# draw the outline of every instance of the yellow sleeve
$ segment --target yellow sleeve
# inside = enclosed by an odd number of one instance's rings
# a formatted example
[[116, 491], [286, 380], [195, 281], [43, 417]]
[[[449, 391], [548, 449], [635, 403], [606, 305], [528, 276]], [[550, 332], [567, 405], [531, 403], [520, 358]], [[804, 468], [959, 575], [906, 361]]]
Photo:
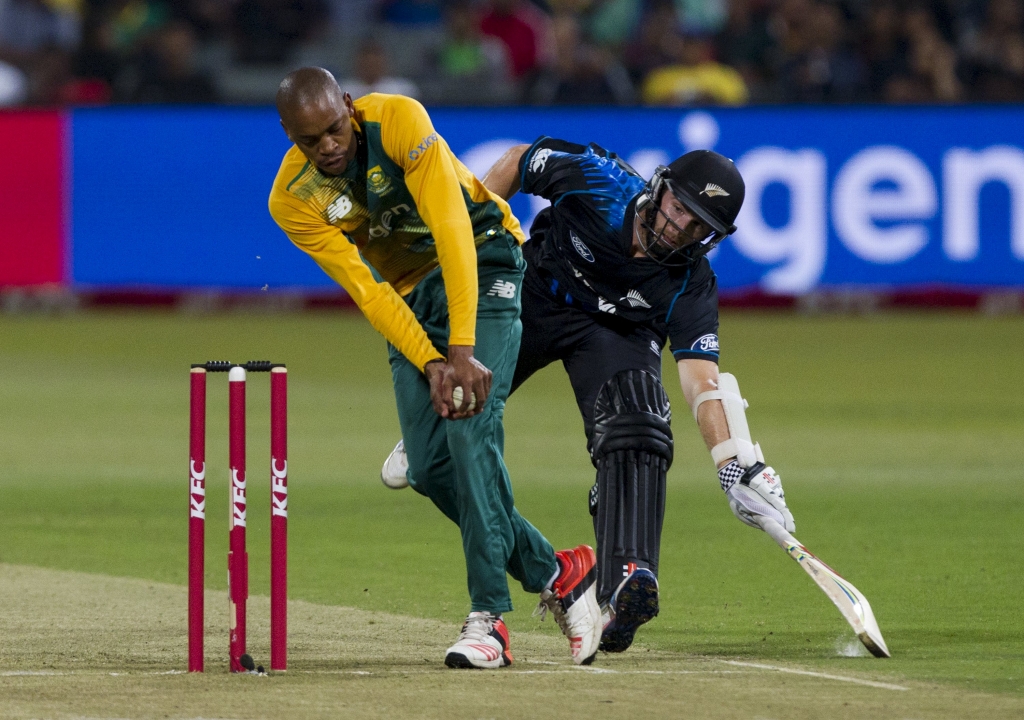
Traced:
[[346, 290], [374, 328], [379, 332], [422, 372], [428, 361], [444, 358], [433, 345], [412, 311], [389, 283], [378, 283], [362, 260], [355, 245], [348, 241], [340, 229], [326, 223], [302, 202], [275, 191], [271, 196], [269, 205], [271, 214], [293, 243], [310, 255], [325, 272]]
[[405, 171], [405, 183], [434, 239], [447, 295], [450, 324], [449, 344], [474, 346], [478, 293], [478, 280], [474, 234], [462, 187], [459, 181], [451, 152], [444, 140], [437, 135], [426, 111], [420, 103], [410, 98], [395, 96], [388, 102], [388, 110], [381, 122], [382, 142], [387, 155]]

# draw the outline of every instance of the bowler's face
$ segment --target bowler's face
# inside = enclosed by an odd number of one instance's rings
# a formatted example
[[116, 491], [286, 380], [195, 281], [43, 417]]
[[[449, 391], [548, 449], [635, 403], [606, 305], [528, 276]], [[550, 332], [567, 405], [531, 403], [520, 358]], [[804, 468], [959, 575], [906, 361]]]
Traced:
[[332, 176], [341, 175], [355, 156], [357, 148], [356, 136], [350, 120], [354, 110], [349, 94], [325, 93], [315, 102], [302, 106], [280, 120], [290, 140], [294, 142], [307, 159], [323, 173]]

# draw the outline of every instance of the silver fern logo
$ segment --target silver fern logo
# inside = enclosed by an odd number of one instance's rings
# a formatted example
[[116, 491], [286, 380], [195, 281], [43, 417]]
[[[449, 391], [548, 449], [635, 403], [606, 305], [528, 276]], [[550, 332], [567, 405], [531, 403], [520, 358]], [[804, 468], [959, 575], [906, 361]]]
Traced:
[[705, 194], [709, 197], [722, 196], [729, 196], [730, 194], [718, 185], [712, 183], [708, 183], [705, 188], [700, 194]]
[[651, 307], [644, 297], [636, 290], [632, 288], [622, 300], [629, 304], [633, 308], [641, 307], [647, 309]]

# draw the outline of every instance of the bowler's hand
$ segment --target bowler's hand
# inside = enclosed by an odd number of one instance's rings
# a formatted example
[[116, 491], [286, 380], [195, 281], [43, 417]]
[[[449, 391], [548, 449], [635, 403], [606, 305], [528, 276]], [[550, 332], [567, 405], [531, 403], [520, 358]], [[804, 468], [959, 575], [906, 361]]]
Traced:
[[[472, 417], [480, 413], [485, 405], [491, 388], [492, 380], [492, 372], [473, 357], [473, 346], [453, 345], [449, 347], [448, 360], [440, 370], [440, 387], [435, 390], [435, 379], [431, 376], [427, 376], [431, 383], [431, 396], [436, 411], [444, 418], [458, 420]], [[452, 396], [453, 391], [457, 386], [463, 389], [463, 398], [461, 410], [455, 406]], [[473, 395], [476, 399], [476, 403], [472, 410], [468, 409]], [[431, 370], [432, 375], [439, 373], [435, 370]], [[430, 363], [436, 367], [442, 363]], [[440, 398], [436, 397], [439, 391]]]
[[[448, 356], [448, 365], [452, 372], [445, 377], [444, 398], [450, 402], [453, 413], [450, 418], [456, 420], [471, 417], [481, 412], [490, 393], [492, 382], [492, 372], [473, 356], [474, 346], [450, 345]], [[463, 391], [462, 409], [456, 408], [452, 399], [452, 392], [455, 387], [461, 387]], [[476, 406], [469, 411], [470, 400], [475, 394]]]
[[436, 360], [426, 364], [424, 368], [424, 374], [428, 381], [430, 389], [430, 396], [435, 412], [443, 418], [447, 418], [451, 414], [452, 410], [444, 398], [444, 378], [448, 369], [447, 362], [442, 360]]

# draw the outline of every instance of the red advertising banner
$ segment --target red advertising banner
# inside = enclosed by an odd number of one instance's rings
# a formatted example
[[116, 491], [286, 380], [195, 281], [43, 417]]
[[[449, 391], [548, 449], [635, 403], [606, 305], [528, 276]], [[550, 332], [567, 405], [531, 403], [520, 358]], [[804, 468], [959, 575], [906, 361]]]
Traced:
[[65, 162], [64, 132], [65, 120], [60, 112], [0, 112], [0, 286], [23, 286], [62, 282], [64, 278], [65, 194], [64, 170]]

